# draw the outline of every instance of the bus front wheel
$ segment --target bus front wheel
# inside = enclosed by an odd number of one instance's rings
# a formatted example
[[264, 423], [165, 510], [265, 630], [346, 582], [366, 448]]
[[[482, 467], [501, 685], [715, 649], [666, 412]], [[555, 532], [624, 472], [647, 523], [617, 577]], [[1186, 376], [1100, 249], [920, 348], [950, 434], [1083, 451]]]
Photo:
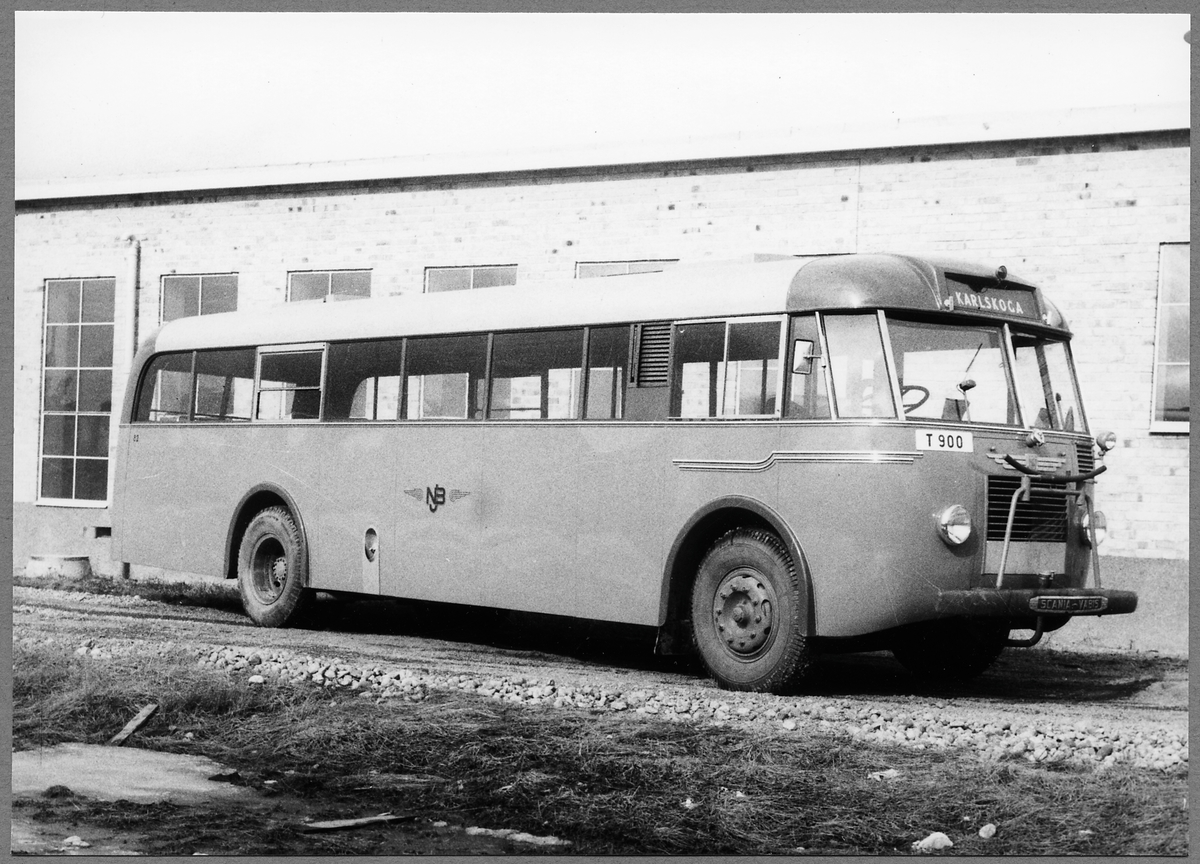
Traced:
[[239, 589], [245, 611], [259, 626], [280, 627], [296, 621], [308, 605], [311, 596], [305, 585], [305, 554], [303, 537], [291, 513], [285, 507], [275, 506], [256, 513], [244, 532], [238, 553], [238, 575]]
[[951, 619], [931, 622], [913, 628], [892, 649], [893, 656], [915, 676], [933, 681], [961, 681], [977, 677], [996, 661], [1005, 647], [1009, 633], [1007, 623]]
[[811, 645], [801, 631], [806, 614], [804, 589], [790, 555], [777, 537], [765, 531], [742, 528], [727, 532], [706, 554], [699, 567], [693, 588], [691, 606], [694, 647], [712, 677], [726, 690], [782, 692], [800, 680], [811, 665]]

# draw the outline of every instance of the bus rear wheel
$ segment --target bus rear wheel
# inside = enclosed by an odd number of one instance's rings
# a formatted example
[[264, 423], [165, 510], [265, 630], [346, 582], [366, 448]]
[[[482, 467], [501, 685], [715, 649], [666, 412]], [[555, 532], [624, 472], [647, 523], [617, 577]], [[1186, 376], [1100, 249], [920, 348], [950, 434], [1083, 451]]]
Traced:
[[238, 553], [238, 575], [239, 589], [245, 612], [260, 626], [281, 627], [294, 622], [303, 614], [311, 600], [311, 593], [305, 586], [306, 557], [302, 535], [291, 513], [281, 505], [262, 510], [254, 516], [244, 532]]
[[766, 531], [742, 528], [727, 532], [706, 554], [699, 567], [693, 588], [691, 608], [694, 646], [710, 675], [726, 690], [782, 692], [795, 685], [808, 670], [812, 659], [811, 645], [801, 631], [806, 615], [806, 594], [790, 555], [777, 537]]
[[952, 619], [931, 622], [912, 628], [892, 649], [893, 656], [915, 676], [933, 681], [963, 681], [979, 676], [996, 661], [1006, 645], [1009, 633], [1007, 624], [985, 621]]

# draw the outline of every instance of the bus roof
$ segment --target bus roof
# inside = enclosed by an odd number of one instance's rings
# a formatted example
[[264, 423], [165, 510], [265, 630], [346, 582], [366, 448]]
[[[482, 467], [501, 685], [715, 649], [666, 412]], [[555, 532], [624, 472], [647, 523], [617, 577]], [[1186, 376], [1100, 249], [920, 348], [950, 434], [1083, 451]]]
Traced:
[[[783, 257], [749, 263], [681, 264], [663, 272], [567, 281], [534, 287], [511, 286], [332, 303], [310, 302], [283, 304], [259, 309], [185, 318], [167, 323], [153, 337], [153, 353], [203, 348], [293, 344], [436, 334], [629, 323], [633, 322], [875, 308], [932, 312], [954, 309], [964, 315], [1014, 321], [1016, 317], [995, 306], [956, 307], [946, 298], [998, 288], [994, 268], [954, 261], [888, 254], [857, 254], [809, 258]], [[1066, 330], [1065, 321], [1037, 288], [1009, 273], [1000, 291], [1035, 301], [1020, 319], [1036, 327]]]

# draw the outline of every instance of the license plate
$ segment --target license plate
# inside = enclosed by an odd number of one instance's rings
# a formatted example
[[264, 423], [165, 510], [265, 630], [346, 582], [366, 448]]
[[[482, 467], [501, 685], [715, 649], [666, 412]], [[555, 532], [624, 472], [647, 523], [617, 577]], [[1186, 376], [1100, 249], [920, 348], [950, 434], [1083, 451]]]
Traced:
[[957, 452], [973, 452], [973, 438], [971, 432], [952, 432], [941, 430], [918, 429], [915, 434], [916, 448], [920, 450], [948, 451]]
[[1091, 596], [1087, 597], [1072, 597], [1050, 596], [1043, 595], [1032, 598], [1029, 605], [1031, 610], [1037, 612], [1063, 613], [1068, 614], [1101, 611], [1107, 608], [1107, 598]]

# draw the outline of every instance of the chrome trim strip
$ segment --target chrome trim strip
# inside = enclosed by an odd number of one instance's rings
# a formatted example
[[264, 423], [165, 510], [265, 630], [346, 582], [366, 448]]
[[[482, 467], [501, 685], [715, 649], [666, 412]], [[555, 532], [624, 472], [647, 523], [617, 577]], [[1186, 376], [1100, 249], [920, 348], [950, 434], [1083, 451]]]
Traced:
[[912, 464], [916, 459], [923, 458], [924, 453], [913, 451], [774, 451], [765, 458], [757, 461], [706, 459], [672, 459], [673, 464], [682, 471], [712, 471], [759, 472], [768, 470], [778, 463], [830, 463], [853, 464]]

